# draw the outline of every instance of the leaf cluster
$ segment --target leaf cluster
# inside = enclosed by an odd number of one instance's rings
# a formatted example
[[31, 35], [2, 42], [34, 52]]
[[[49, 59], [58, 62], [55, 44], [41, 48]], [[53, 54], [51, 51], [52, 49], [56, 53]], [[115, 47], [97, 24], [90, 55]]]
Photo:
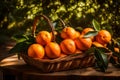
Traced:
[[26, 53], [28, 49], [29, 45], [33, 44], [34, 42], [35, 44], [35, 38], [34, 37], [29, 35], [30, 36], [26, 35], [16, 35], [15, 34], [14, 39], [18, 41], [16, 45], [9, 51], [10, 55], [12, 53], [19, 53], [17, 54], [24, 52]]
[[[118, 53], [117, 51], [116, 53], [115, 49], [116, 47], [120, 50], [120, 43], [120, 38], [115, 38], [117, 39], [112, 38], [111, 43], [110, 41], [107, 45], [107, 48], [104, 48], [93, 46], [87, 51], [86, 52], [86, 53], [90, 53], [94, 52], [94, 55], [96, 59], [96, 63], [97, 67], [99, 67], [101, 71], [105, 72], [108, 66], [108, 61], [109, 63], [108, 58], [109, 55], [105, 54], [108, 53], [112, 53], [112, 57], [110, 58], [110, 62], [114, 65], [118, 67], [119, 66], [120, 67], [120, 51]], [[92, 23], [94, 27], [95, 31], [91, 31], [85, 34], [84, 37], [87, 37], [96, 36], [101, 29], [100, 24], [95, 20], [93, 20]], [[116, 57], [117, 59], [117, 61], [113, 58]]]

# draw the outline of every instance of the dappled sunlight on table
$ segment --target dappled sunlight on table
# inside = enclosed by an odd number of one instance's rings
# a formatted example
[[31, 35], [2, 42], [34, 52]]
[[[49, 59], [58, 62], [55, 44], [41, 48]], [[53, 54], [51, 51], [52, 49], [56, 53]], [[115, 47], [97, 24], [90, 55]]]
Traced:
[[0, 62], [0, 66], [6, 66], [11, 65], [15, 65], [19, 63], [19, 64], [22, 63], [23, 65], [24, 62], [22, 58], [20, 58], [20, 61], [17, 57], [17, 55], [13, 55], [13, 56], [8, 57], [4, 59]]
[[15, 71], [19, 73], [20, 72], [22, 72], [26, 75], [42, 76], [49, 76], [47, 75], [52, 76], [71, 76], [69, 75], [76, 76], [84, 76], [82, 77], [87, 76], [109, 76], [109, 77], [113, 76], [115, 77], [120, 76], [120, 70], [119, 68], [115, 68], [115, 67], [111, 65], [113, 64], [109, 64], [108, 68], [106, 72], [102, 72], [98, 71], [92, 67], [85, 68], [79, 69], [70, 70], [57, 72], [50, 73], [46, 73], [40, 72], [42, 71], [38, 69], [33, 66], [27, 65], [26, 64], [22, 58], [19, 59], [21, 60], [19, 60], [17, 55], [12, 55], [14, 56], [10, 56], [4, 59], [0, 62], [0, 67], [7, 70], [11, 70], [11, 71], [15, 72]]

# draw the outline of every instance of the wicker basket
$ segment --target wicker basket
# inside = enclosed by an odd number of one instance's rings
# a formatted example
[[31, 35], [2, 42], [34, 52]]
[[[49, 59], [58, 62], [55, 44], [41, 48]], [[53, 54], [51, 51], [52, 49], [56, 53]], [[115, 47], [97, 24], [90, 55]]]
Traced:
[[[95, 61], [95, 59], [94, 54], [90, 54], [90, 55], [83, 53], [77, 53], [63, 57], [62, 57], [55, 59], [50, 59], [52, 60], [48, 59], [37, 59], [29, 57], [26, 53], [21, 53], [20, 55], [24, 60], [27, 64], [34, 66], [44, 72], [53, 72], [67, 70], [81, 68], [89, 67], [94, 65]], [[52, 24], [48, 18], [44, 15], [40, 15], [40, 16], [38, 16], [35, 18], [33, 25], [33, 36], [35, 36], [36, 25], [38, 18], [41, 16], [43, 17], [46, 19], [50, 26], [53, 32], [53, 28]], [[108, 59], [109, 59], [111, 55], [109, 53], [108, 55]], [[54, 33], [53, 34], [54, 36]], [[55, 39], [55, 36], [54, 37]]]
[[53, 72], [67, 70], [81, 68], [89, 67], [94, 65], [95, 61], [95, 59], [93, 55], [88, 55], [90, 56], [81, 54], [75, 54], [64, 57], [59, 58], [51, 60], [43, 59], [34, 59], [24, 54], [21, 54], [21, 56], [27, 64], [34, 66], [39, 69], [43, 71], [44, 72]]

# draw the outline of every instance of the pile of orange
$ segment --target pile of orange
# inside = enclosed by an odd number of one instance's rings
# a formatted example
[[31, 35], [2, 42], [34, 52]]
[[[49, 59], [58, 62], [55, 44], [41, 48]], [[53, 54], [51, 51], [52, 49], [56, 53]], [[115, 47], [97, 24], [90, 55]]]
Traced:
[[94, 29], [90, 28], [85, 28], [80, 32], [81, 31], [76, 31], [74, 28], [70, 27], [66, 27], [61, 31], [60, 35], [57, 34], [57, 32], [55, 32], [56, 37], [59, 36], [62, 38], [62, 40], [59, 44], [53, 41], [53, 34], [52, 36], [51, 32], [45, 31], [41, 31], [36, 35], [35, 40], [36, 38], [36, 43], [33, 44], [29, 46], [28, 51], [28, 56], [35, 58], [46, 59], [46, 58], [49, 59], [53, 59], [69, 55], [79, 53], [81, 53], [89, 49], [93, 45], [97, 47], [106, 47], [106, 46], [111, 40], [111, 34], [106, 30], [100, 30], [96, 36], [87, 37], [87, 38], [83, 36], [90, 31], [94, 31]]

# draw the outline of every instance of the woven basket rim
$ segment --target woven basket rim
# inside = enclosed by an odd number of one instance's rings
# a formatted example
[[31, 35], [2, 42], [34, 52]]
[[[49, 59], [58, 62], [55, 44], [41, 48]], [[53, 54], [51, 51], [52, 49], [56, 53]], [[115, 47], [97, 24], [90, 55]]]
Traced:
[[[80, 54], [75, 53], [77, 54], [68, 55], [68, 56], [55, 59], [50, 60], [44, 59], [37, 59], [30, 57], [26, 54], [24, 53], [22, 53], [20, 54], [24, 61], [28, 64], [36, 67], [36, 68], [40, 69], [44, 72], [53, 72], [65, 70], [80, 68], [92, 66], [94, 65], [95, 61], [94, 53], [88, 54], [85, 53], [83, 54], [84, 53]], [[112, 53], [105, 53], [108, 55], [108, 59], [109, 59]]]
[[80, 58], [83, 59], [81, 58], [87, 57], [91, 55], [94, 55], [92, 54], [88, 54], [90, 55], [83, 53], [85, 54], [81, 53], [83, 54], [80, 53], [77, 53], [63, 57], [58, 58], [54, 59], [47, 59], [33, 58], [28, 56], [27, 54], [22, 53], [19, 55], [24, 56], [29, 57], [29, 58], [40, 61], [40, 62], [49, 63], [54, 63], [64, 61], [68, 61]]

